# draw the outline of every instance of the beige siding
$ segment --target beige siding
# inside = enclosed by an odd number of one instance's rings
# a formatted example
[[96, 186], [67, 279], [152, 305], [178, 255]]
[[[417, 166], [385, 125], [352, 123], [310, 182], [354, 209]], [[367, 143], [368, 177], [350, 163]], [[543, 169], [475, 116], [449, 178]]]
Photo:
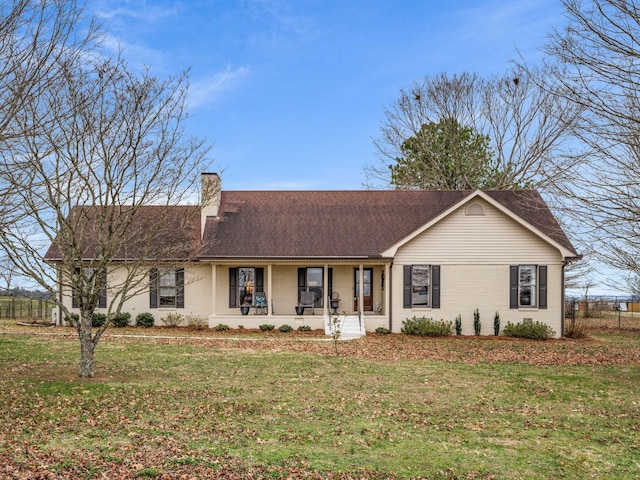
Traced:
[[[559, 251], [489, 204], [482, 202], [486, 215], [467, 216], [463, 207], [406, 244], [398, 250], [393, 266], [394, 289], [392, 293], [393, 317], [393, 331], [400, 331], [403, 319], [424, 316], [440, 320], [453, 321], [459, 313], [462, 317], [464, 334], [473, 334], [473, 313], [476, 308], [480, 311], [483, 335], [493, 335], [493, 321], [495, 312], [499, 311], [502, 327], [508, 322], [520, 322], [525, 318], [531, 318], [548, 323], [559, 335], [561, 330], [562, 258]], [[548, 265], [548, 309], [509, 309], [509, 266], [519, 264]], [[413, 264], [435, 264], [441, 266], [441, 309], [404, 309], [403, 304], [403, 266]]]
[[507, 258], [510, 263], [520, 264], [533, 262], [542, 264], [561, 263], [562, 259], [559, 251], [540, 238], [535, 236], [528, 230], [491, 205], [481, 200], [473, 201], [484, 206], [485, 215], [466, 215], [464, 206], [460, 208], [431, 228], [399, 249], [395, 256], [395, 263], [413, 263], [429, 258], [439, 263], [456, 264], [488, 264], [503, 263]]
[[[138, 314], [144, 312], [150, 312], [154, 315], [156, 325], [162, 325], [161, 319], [170, 313], [178, 313], [184, 316], [190, 315], [207, 318], [211, 309], [211, 267], [206, 266], [192, 266], [185, 268], [185, 308], [150, 308], [148, 288], [144, 288], [141, 293], [125, 302], [121, 311], [131, 313], [131, 322], [135, 324], [135, 319]], [[121, 284], [125, 274], [123, 269], [116, 268], [108, 272], [107, 284], [112, 286]], [[73, 312], [79, 311], [71, 308], [71, 294], [68, 290], [63, 293], [65, 306]], [[112, 301], [115, 292], [111, 290], [107, 290], [107, 305]], [[98, 312], [105, 312], [105, 309], [97, 309]]]

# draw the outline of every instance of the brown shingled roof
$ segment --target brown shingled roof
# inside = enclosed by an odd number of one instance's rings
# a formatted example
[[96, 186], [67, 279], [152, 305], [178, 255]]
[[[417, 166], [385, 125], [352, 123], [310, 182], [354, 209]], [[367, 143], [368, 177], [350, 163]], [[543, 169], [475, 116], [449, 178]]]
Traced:
[[62, 260], [62, 251], [79, 252], [82, 259], [91, 259], [95, 257], [99, 249], [110, 245], [113, 250], [109, 253], [111, 260], [152, 259], [176, 260], [192, 258], [199, 252], [200, 242], [200, 206], [173, 206], [140, 206], [134, 211], [131, 206], [111, 207], [89, 206], [77, 206], [72, 209], [61, 229], [66, 228], [66, 232], [59, 233], [45, 255], [45, 259], [52, 261]]
[[[207, 218], [204, 235], [207, 247], [200, 258], [254, 257], [263, 258], [309, 257], [326, 258], [368, 258], [381, 256], [382, 252], [466, 197], [473, 191], [410, 191], [404, 190], [364, 191], [223, 191], [218, 218]], [[575, 251], [540, 195], [533, 191], [495, 191], [485, 193], [572, 252]]]

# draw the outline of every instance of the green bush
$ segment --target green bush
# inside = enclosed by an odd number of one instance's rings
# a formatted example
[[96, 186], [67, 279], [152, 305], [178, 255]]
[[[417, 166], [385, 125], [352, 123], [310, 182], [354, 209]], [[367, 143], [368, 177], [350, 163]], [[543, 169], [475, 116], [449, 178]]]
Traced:
[[500, 316], [498, 311], [496, 311], [494, 317], [494, 335], [497, 336], [499, 335], [500, 327]]
[[455, 329], [456, 335], [460, 336], [462, 333], [462, 323], [461, 314], [459, 314], [456, 316], [455, 323]]
[[452, 331], [452, 322], [436, 321], [430, 318], [424, 318], [417, 319], [415, 316], [411, 319], [407, 319], [403, 321], [402, 333], [410, 335], [427, 336], [434, 337], [451, 335]]
[[270, 324], [263, 324], [259, 326], [259, 327], [261, 331], [270, 331], [274, 329], [275, 327], [274, 325]]
[[476, 336], [479, 336], [481, 331], [481, 325], [479, 309], [475, 309], [474, 312], [474, 332]]
[[543, 322], [535, 321], [535, 322], [531, 319], [524, 319], [522, 323], [513, 324], [509, 321], [504, 328], [503, 333], [505, 336], [521, 338], [536, 339], [543, 340], [555, 335], [555, 331], [549, 326]]
[[65, 316], [65, 322], [73, 326], [77, 325], [79, 322], [79, 314], [75, 313], [68, 314], [70, 315]]
[[297, 330], [300, 331], [306, 332], [311, 331], [311, 327], [308, 325], [300, 325]]
[[385, 334], [389, 334], [392, 332], [387, 328], [383, 327], [379, 327], [375, 329], [375, 333], [380, 334], [387, 335]]
[[92, 316], [92, 327], [100, 327], [104, 325], [106, 321], [106, 314], [97, 312], [94, 312]]
[[294, 329], [289, 325], [285, 324], [279, 327], [279, 331], [285, 333], [291, 332]]
[[223, 332], [229, 330], [229, 326], [225, 324], [220, 323], [214, 327], [215, 330], [221, 332]]
[[114, 327], [121, 328], [128, 326], [131, 318], [131, 314], [126, 312], [119, 312], [121, 313], [117, 313], [112, 316], [111, 321], [114, 326]]
[[148, 327], [152, 327], [154, 324], [154, 315], [148, 312], [144, 312], [139, 314], [138, 314], [136, 318], [136, 324], [137, 326]]

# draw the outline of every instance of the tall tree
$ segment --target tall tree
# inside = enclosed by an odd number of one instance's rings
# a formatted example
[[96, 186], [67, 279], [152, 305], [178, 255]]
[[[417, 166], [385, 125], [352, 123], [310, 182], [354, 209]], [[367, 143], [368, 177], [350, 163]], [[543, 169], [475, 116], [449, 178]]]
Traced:
[[381, 125], [381, 135], [374, 140], [380, 163], [365, 166], [366, 186], [373, 188], [392, 185], [390, 173], [398, 158], [404, 158], [403, 146], [408, 139], [419, 137], [423, 125], [437, 123], [442, 119], [455, 119], [461, 126], [489, 139], [488, 148], [493, 154], [486, 167], [494, 172], [492, 186], [496, 189], [510, 189], [533, 185], [541, 190], [551, 190], [558, 187], [568, 178], [567, 174], [580, 159], [565, 154], [565, 148], [580, 110], [579, 106], [561, 97], [550, 95], [538, 80], [549, 75], [550, 68], [538, 70], [517, 67], [504, 75], [483, 79], [474, 74], [449, 75], [442, 74], [413, 83], [410, 88], [401, 90], [399, 99], [385, 111], [385, 120]]
[[554, 91], [583, 109], [576, 133], [589, 152], [590, 161], [584, 168], [574, 173], [577, 186], [564, 192], [569, 211], [573, 212], [582, 228], [582, 234], [586, 244], [590, 244], [599, 259], [614, 267], [629, 271], [632, 279], [640, 273], [640, 137], [640, 3], [634, 0], [562, 0], [569, 20], [565, 28], [554, 32], [547, 47], [551, 60], [559, 62], [564, 68], [563, 75], [555, 78]]
[[[94, 351], [108, 323], [92, 329], [92, 316], [104, 291], [108, 288], [107, 314], [118, 312], [124, 301], [149, 286], [149, 269], [161, 258], [172, 258], [177, 265], [187, 262], [198, 252], [200, 231], [191, 220], [199, 217], [200, 211], [196, 205], [182, 209], [178, 218], [172, 206], [192, 200], [199, 174], [208, 167], [208, 148], [203, 140], [188, 137], [183, 128], [188, 81], [187, 73], [161, 81], [147, 72], [133, 73], [120, 57], [108, 58], [88, 54], [85, 44], [80, 43], [80, 51], [60, 49], [55, 65], [28, 85], [32, 94], [22, 97], [7, 126], [13, 135], [4, 141], [1, 149], [0, 190], [4, 192], [0, 246], [11, 258], [19, 271], [33, 279], [52, 296], [77, 329], [81, 353], [79, 375], [88, 378], [95, 374]], [[75, 294], [80, 312], [79, 321], [73, 320], [56, 291], [56, 284]], [[82, 30], [85, 24], [80, 14], [66, 18], [68, 31]], [[53, 267], [45, 262], [44, 253], [50, 244], [56, 262]], [[0, 91], [11, 91], [14, 85], [10, 76], [0, 87]], [[45, 30], [52, 26], [49, 18], [41, 28]], [[74, 2], [59, 2], [68, 6]]]
[[482, 188], [487, 189], [494, 187], [496, 174], [494, 162], [489, 146], [489, 140], [487, 136], [477, 134], [472, 128], [462, 126], [453, 117], [422, 125], [418, 133], [404, 141], [401, 146], [402, 157], [397, 158], [395, 164], [391, 165], [391, 182], [397, 189], [437, 189], [454, 190]]

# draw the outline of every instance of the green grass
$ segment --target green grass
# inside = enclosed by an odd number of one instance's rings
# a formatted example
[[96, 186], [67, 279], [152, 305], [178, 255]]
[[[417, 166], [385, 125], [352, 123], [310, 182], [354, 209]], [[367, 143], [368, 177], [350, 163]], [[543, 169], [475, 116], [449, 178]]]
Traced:
[[[357, 472], [363, 478], [572, 478], [636, 478], [640, 467], [640, 365], [535, 366], [524, 363], [474, 363], [408, 359], [382, 360], [288, 351], [274, 344], [273, 350], [229, 349], [203, 344], [157, 344], [141, 339], [102, 341], [97, 350], [97, 378], [85, 381], [75, 377], [78, 360], [77, 339], [3, 333], [0, 337], [0, 461], [24, 472], [34, 468], [72, 478], [100, 478], [120, 471], [139, 478], [178, 478], [184, 472], [205, 476], [228, 471], [247, 477], [285, 478], [287, 471], [297, 477], [322, 478], [329, 472]], [[627, 342], [637, 348], [640, 339], [603, 333], [598, 335], [601, 342]]]

